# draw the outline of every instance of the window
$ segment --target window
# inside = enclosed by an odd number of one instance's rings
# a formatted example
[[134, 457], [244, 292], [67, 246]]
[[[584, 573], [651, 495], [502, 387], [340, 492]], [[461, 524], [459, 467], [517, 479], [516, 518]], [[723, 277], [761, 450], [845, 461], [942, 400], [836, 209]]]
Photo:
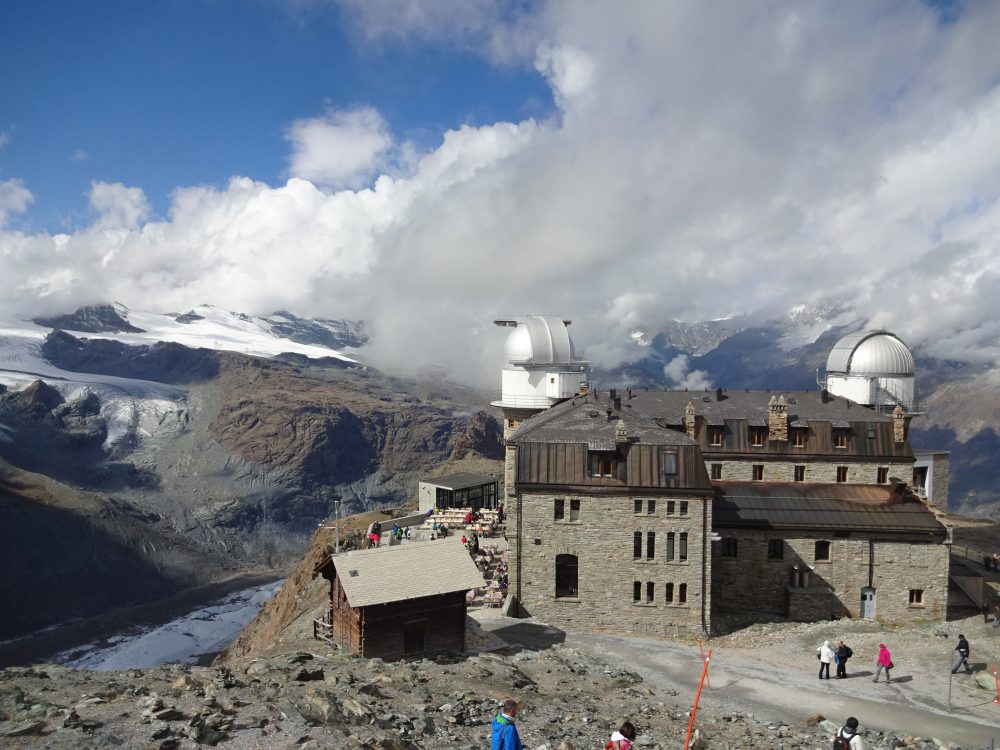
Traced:
[[794, 465], [794, 482], [804, 482], [805, 476], [805, 465]]
[[646, 558], [650, 560], [654, 559], [655, 555], [655, 532], [649, 531], [647, 534], [647, 545]]
[[669, 604], [673, 603], [674, 593], [674, 583], [667, 583], [665, 586], [665, 603]]
[[750, 442], [752, 446], [757, 447], [765, 446], [766, 428], [754, 427], [750, 429]]
[[734, 538], [723, 538], [721, 541], [721, 553], [722, 557], [737, 558], [738, 539]]
[[884, 484], [888, 482], [888, 467], [878, 467], [877, 472], [877, 483]]
[[614, 453], [606, 452], [590, 454], [591, 472], [591, 477], [611, 477], [615, 476], [617, 461]]
[[678, 559], [682, 562], [687, 560], [688, 552], [687, 553], [688, 541], [688, 532], [681, 532], [679, 536], [679, 554]]
[[838, 466], [836, 469], [836, 481], [839, 483], [843, 483], [847, 482], [848, 476], [848, 466]]
[[680, 515], [688, 515], [688, 509], [689, 505], [688, 501], [680, 501], [679, 506], [679, 511]]
[[633, 602], [641, 602], [642, 587], [642, 583], [639, 581], [635, 581], [633, 584]]
[[662, 472], [664, 476], [673, 476], [677, 474], [677, 454], [674, 452], [664, 452], [661, 454], [662, 458]]
[[919, 589], [909, 589], [909, 606], [923, 606], [923, 590]]
[[668, 532], [667, 536], [666, 549], [666, 559], [671, 562], [674, 558], [675, 552], [675, 532]]
[[752, 467], [752, 479], [755, 481], [762, 481], [763, 479], [764, 466], [761, 464], [753, 464]]
[[515, 425], [515, 420], [511, 419], [508, 419], [507, 424], [508, 428], [513, 428]]
[[724, 441], [725, 428], [721, 427], [710, 427], [708, 431], [708, 437], [709, 445], [714, 446], [722, 446]]
[[830, 561], [830, 541], [816, 541], [814, 551], [814, 561]]
[[564, 520], [564, 500], [560, 499], [556, 499], [554, 502], [554, 520], [558, 521], [560, 520]]
[[577, 556], [568, 554], [557, 554], [556, 559], [555, 584], [556, 584], [556, 597], [578, 597], [578, 560]]
[[634, 499], [634, 514], [642, 514], [642, 499]]
[[793, 447], [804, 448], [806, 444], [807, 431], [800, 428], [791, 430], [792, 444]]
[[846, 429], [834, 429], [833, 434], [833, 444], [834, 448], [839, 448], [843, 449], [847, 447], [847, 442], [848, 434]]
[[675, 512], [676, 508], [676, 501], [667, 501], [667, 514], [672, 516]]
[[648, 502], [648, 511], [647, 509], [648, 514], [653, 515], [655, 514], [656, 506], [656, 500], [651, 498]]
[[555, 377], [550, 377], [550, 384], [555, 384]]
[[782, 539], [770, 539], [768, 542], [768, 559], [783, 559], [783, 548], [784, 544]]
[[634, 559], [640, 559], [642, 554], [642, 531], [635, 531], [633, 535], [633, 555]]
[[580, 511], [580, 507], [581, 501], [578, 499], [570, 499], [570, 521], [579, 521]]
[[678, 603], [682, 604], [686, 603], [687, 593], [687, 583], [681, 583], [678, 587]]
[[711, 479], [716, 480], [720, 480], [722, 477], [722, 463], [711, 463]]
[[654, 582], [647, 582], [646, 587], [646, 603], [648, 604], [653, 603], [654, 599]]

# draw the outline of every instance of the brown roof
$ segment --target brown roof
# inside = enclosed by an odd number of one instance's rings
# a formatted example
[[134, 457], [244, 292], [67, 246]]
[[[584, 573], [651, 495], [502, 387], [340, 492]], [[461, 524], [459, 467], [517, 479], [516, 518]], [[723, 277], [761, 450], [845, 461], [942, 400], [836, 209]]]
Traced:
[[813, 484], [802, 483], [725, 482], [714, 482], [718, 493], [713, 501], [713, 528], [790, 529], [906, 533], [945, 539], [946, 531], [927, 506], [901, 486], [893, 485]]
[[407, 600], [467, 590], [484, 586], [483, 576], [458, 538], [450, 537], [445, 539], [425, 542], [410, 542], [395, 546], [347, 552], [332, 556], [330, 560], [335, 567], [349, 604], [354, 608]]

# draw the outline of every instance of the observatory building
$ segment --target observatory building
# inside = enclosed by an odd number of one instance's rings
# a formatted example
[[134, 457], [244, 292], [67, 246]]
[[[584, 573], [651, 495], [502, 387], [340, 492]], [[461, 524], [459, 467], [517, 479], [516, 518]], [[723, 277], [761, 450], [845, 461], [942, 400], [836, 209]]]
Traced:
[[588, 391], [589, 363], [577, 359], [567, 327], [572, 322], [557, 316], [520, 316], [515, 318], [494, 320], [495, 325], [512, 328], [505, 341], [501, 399], [491, 403], [502, 410], [504, 418], [504, 437], [508, 437], [524, 420], [567, 399]]
[[868, 406], [878, 411], [891, 411], [899, 405], [906, 412], [914, 411], [914, 359], [908, 347], [895, 335], [883, 330], [870, 330], [850, 334], [839, 340], [830, 353], [827, 361], [825, 387], [831, 394], [849, 399], [856, 403]]

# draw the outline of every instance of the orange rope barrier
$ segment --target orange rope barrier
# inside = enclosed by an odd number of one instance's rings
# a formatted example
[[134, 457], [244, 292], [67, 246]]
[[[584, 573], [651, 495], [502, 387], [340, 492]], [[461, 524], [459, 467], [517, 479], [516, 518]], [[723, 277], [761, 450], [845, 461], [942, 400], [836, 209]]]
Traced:
[[[704, 661], [705, 655], [703, 648], [702, 639], [699, 637], [697, 640], [701, 659]], [[712, 689], [710, 679], [709, 677], [706, 677], [706, 685], [710, 690]]]
[[997, 697], [992, 702], [995, 704], [1000, 704], [1000, 676], [999, 678], [996, 666], [994, 666], [993, 673], [995, 678], [996, 686]]
[[685, 742], [684, 750], [688, 750], [690, 743], [692, 733], [697, 709], [699, 703], [703, 685], [706, 679], [712, 651], [710, 647], [704, 661], [703, 671], [700, 678], [690, 719]]

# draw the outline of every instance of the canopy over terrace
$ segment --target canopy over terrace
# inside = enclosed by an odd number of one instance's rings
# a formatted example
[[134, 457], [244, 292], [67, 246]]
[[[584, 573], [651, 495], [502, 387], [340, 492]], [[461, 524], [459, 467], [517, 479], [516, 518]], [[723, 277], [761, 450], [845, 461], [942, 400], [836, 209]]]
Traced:
[[432, 508], [443, 509], [451, 508], [492, 509], [497, 507], [499, 495], [499, 481], [496, 477], [469, 473], [461, 473], [452, 475], [430, 478], [419, 482], [419, 511], [426, 512]]

